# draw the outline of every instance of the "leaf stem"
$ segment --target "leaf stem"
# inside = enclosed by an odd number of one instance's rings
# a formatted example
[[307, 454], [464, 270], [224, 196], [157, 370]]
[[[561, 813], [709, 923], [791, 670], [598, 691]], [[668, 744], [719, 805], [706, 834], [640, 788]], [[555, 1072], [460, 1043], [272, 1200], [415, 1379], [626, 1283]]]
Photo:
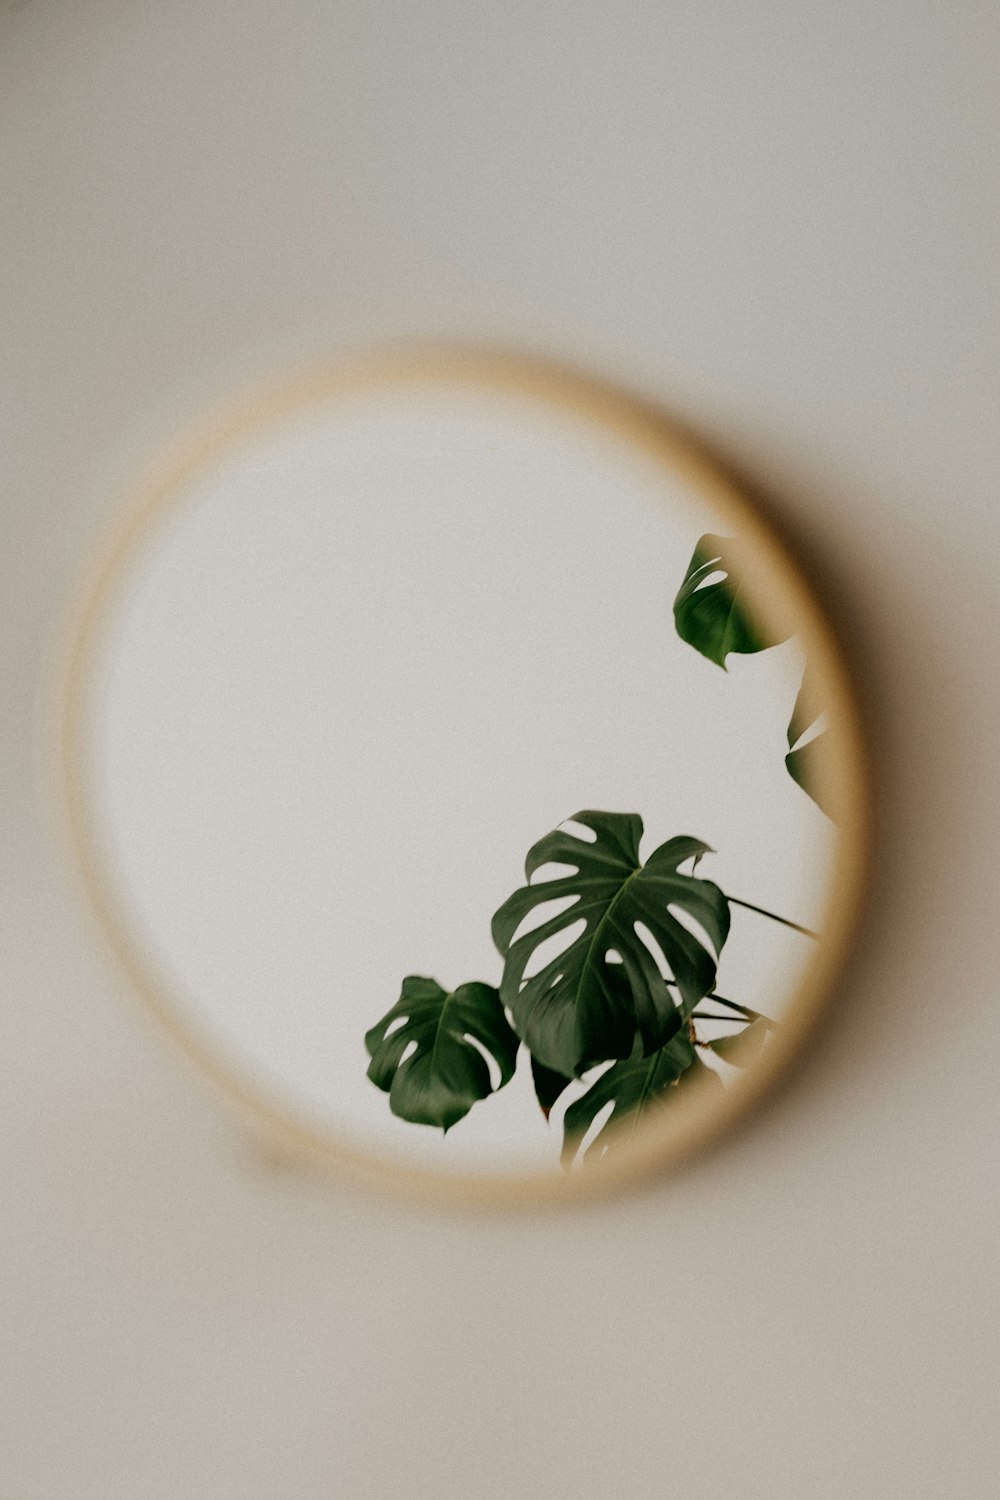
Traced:
[[[703, 997], [704, 1000], [711, 1000], [738, 1012], [749, 1020], [757, 1018], [760, 1013], [741, 1004], [733, 1001], [713, 992]], [[676, 981], [667, 979], [664, 983], [673, 988], [679, 988]], [[708, 1019], [725, 1020], [727, 1017], [710, 1017], [704, 1016], [701, 1018]]]
[[819, 940], [820, 934], [815, 931], [752, 903], [727, 895], [726, 899], [732, 905], [738, 905], [769, 918], [815, 940]]

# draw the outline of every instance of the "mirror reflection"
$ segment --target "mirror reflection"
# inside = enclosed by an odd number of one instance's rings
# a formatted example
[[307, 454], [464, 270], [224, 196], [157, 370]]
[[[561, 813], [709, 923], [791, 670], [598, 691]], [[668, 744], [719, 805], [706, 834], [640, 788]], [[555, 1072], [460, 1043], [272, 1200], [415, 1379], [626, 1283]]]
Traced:
[[76, 658], [70, 753], [74, 824], [93, 895], [127, 965], [212, 1067], [287, 1118], [352, 1151], [441, 1172], [586, 1174], [652, 1128], [669, 1134], [689, 1098], [710, 1113], [778, 1052], [795, 1006], [817, 986], [827, 934], [841, 940], [858, 851], [848, 836], [858, 771], [836, 659], [810, 596], [755, 512], [652, 418], [571, 379], [413, 362], [403, 373], [371, 371], [281, 394], [184, 459], [143, 498], [92, 595]]

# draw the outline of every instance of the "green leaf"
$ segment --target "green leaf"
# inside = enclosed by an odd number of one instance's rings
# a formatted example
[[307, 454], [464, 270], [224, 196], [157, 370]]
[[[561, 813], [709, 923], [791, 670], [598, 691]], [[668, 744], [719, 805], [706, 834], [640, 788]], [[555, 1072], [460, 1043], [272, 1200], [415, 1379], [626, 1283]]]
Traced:
[[748, 654], [759, 652], [788, 638], [792, 630], [769, 634], [751, 614], [744, 596], [744, 553], [737, 540], [706, 534], [698, 542], [685, 578], [674, 602], [676, 629], [681, 638], [711, 660], [724, 668], [729, 653]]
[[716, 1054], [732, 1065], [744, 1067], [756, 1061], [769, 1031], [773, 1029], [774, 1023], [763, 1015], [758, 1015], [740, 1031], [711, 1040], [707, 1044]]
[[785, 763], [790, 775], [829, 817], [833, 816], [832, 807], [825, 793], [821, 767], [826, 746], [823, 740], [828, 731], [822, 731], [805, 740], [823, 712], [816, 702], [814, 683], [807, 667], [794, 707], [787, 733], [789, 752], [785, 757]]
[[552, 1108], [567, 1086], [572, 1082], [571, 1078], [547, 1068], [532, 1056], [531, 1068], [537, 1101], [546, 1119], [548, 1119]]
[[699, 1060], [694, 1046], [686, 1034], [678, 1034], [665, 1046], [649, 1056], [616, 1062], [595, 1081], [588, 1091], [567, 1109], [564, 1120], [563, 1164], [569, 1166], [576, 1156], [582, 1139], [605, 1106], [612, 1102], [612, 1112], [584, 1153], [584, 1160], [599, 1159], [605, 1155], [624, 1122], [629, 1120], [634, 1125], [652, 1109], [661, 1105], [668, 1090], [695, 1076], [722, 1086], [716, 1075]]
[[[493, 1092], [488, 1064], [470, 1038], [474, 1039], [495, 1059], [500, 1071], [500, 1088], [513, 1076], [519, 1042], [506, 1019], [497, 989], [483, 983], [467, 983], [448, 993], [433, 979], [409, 975], [403, 982], [400, 1000], [366, 1035], [365, 1041], [371, 1060], [367, 1077], [388, 1094], [391, 1111], [404, 1120], [440, 1127], [444, 1132], [466, 1115], [473, 1104]], [[416, 1044], [409, 1057], [402, 1058], [411, 1042]]]
[[[704, 855], [709, 846], [691, 837], [673, 838], [656, 849], [643, 866], [638, 855], [643, 826], [640, 816], [584, 810], [571, 819], [597, 835], [593, 843], [560, 826], [531, 848], [524, 867], [528, 884], [516, 891], [493, 916], [493, 938], [505, 962], [500, 992], [517, 1031], [535, 1059], [546, 1068], [574, 1078], [598, 1061], [630, 1056], [638, 1032], [644, 1053], [655, 1051], [676, 1034], [691, 1008], [714, 987], [717, 957], [729, 932], [729, 907], [726, 897], [713, 882], [678, 872], [681, 863]], [[562, 952], [525, 980], [528, 963], [544, 941], [566, 933], [572, 939]], [[652, 953], [635, 927], [643, 923], [666, 959], [684, 1004], [679, 1009]], [[559, 899], [567, 908], [519, 936], [523, 922], [541, 906]], [[534, 873], [550, 862], [571, 867], [571, 873], [531, 884]], [[715, 954], [672, 913], [676, 906], [701, 925]], [[582, 922], [575, 935], [567, 931]]]

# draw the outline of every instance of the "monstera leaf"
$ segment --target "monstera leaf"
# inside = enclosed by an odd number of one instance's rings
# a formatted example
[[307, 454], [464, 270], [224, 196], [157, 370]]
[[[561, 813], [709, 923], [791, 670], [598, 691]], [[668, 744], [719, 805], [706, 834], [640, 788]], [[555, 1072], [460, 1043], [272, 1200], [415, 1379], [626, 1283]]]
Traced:
[[[524, 869], [529, 883], [514, 893], [493, 916], [493, 938], [505, 962], [500, 994], [518, 1032], [539, 1064], [553, 1072], [576, 1077], [598, 1061], [630, 1057], [638, 1035], [644, 1054], [660, 1048], [678, 1032], [688, 1012], [714, 985], [717, 956], [729, 932], [729, 909], [726, 897], [714, 883], [679, 871], [682, 862], [700, 859], [709, 846], [691, 837], [673, 838], [656, 849], [642, 865], [638, 854], [643, 825], [639, 815], [584, 811], [570, 819], [595, 834], [593, 843], [560, 826], [531, 848]], [[559, 935], [569, 938], [568, 945], [528, 979], [524, 973], [542, 943]], [[679, 1008], [638, 925], [648, 931], [669, 966], [682, 1000]], [[520, 936], [519, 929], [544, 904], [558, 900], [564, 908]], [[549, 862], [570, 866], [572, 873], [531, 884], [533, 874]], [[676, 906], [699, 924], [715, 950], [714, 954], [673, 913]]]
[[737, 1032], [710, 1040], [707, 1044], [715, 1053], [729, 1063], [739, 1067], [745, 1067], [756, 1061], [769, 1033], [774, 1027], [774, 1022], [765, 1016], [758, 1014]]
[[822, 713], [815, 701], [815, 691], [808, 668], [794, 706], [787, 733], [789, 751], [784, 760], [789, 773], [801, 788], [832, 818], [833, 813], [823, 785], [823, 779], [818, 769], [824, 750], [823, 738], [827, 731], [823, 730], [809, 739], [804, 738], [814, 727]]
[[611, 1102], [614, 1107], [597, 1136], [584, 1153], [584, 1160], [600, 1159], [606, 1154], [623, 1122], [629, 1119], [634, 1125], [649, 1110], [656, 1107], [670, 1088], [695, 1077], [722, 1088], [719, 1078], [699, 1060], [694, 1045], [685, 1033], [680, 1033], [662, 1048], [646, 1057], [634, 1057], [615, 1063], [600, 1076], [587, 1091], [567, 1109], [564, 1119], [563, 1163], [568, 1166], [576, 1156], [582, 1139], [601, 1111]]
[[[548, 1118], [555, 1103], [571, 1082], [572, 1078], [548, 1068], [532, 1056], [531, 1063], [532, 1075], [537, 1099], [544, 1116]], [[607, 967], [606, 982], [611, 993], [617, 996], [619, 1003], [627, 1007], [630, 999], [630, 991], [624, 967], [621, 963], [609, 963]]]
[[445, 1131], [466, 1115], [473, 1104], [493, 1092], [488, 1063], [473, 1042], [477, 1042], [497, 1061], [501, 1088], [513, 1076], [519, 1042], [506, 1019], [497, 989], [482, 983], [467, 983], [448, 993], [433, 979], [409, 975], [403, 982], [400, 1000], [364, 1038], [371, 1060], [367, 1077], [388, 1094], [391, 1111], [404, 1120], [436, 1126]]
[[698, 542], [685, 578], [674, 602], [674, 615], [678, 635], [706, 657], [724, 668], [729, 653], [749, 654], [758, 652], [787, 639], [791, 632], [768, 633], [750, 613], [744, 595], [744, 571], [742, 550], [736, 540], [707, 534]]
[[547, 1120], [552, 1108], [572, 1079], [545, 1066], [532, 1056], [531, 1068], [536, 1098], [544, 1116]]

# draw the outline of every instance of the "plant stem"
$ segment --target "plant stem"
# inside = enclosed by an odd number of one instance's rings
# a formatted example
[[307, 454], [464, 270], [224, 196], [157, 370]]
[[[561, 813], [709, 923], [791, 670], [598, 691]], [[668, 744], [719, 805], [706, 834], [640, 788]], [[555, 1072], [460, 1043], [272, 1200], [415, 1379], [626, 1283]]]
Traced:
[[[713, 992], [702, 998], [706, 1000], [711, 1000], [738, 1012], [748, 1019], [755, 1019], [760, 1013]], [[669, 987], [678, 988], [676, 981], [672, 980], [664, 980]], [[701, 1018], [708, 1019], [726, 1020], [726, 1017], [708, 1017], [704, 1016]]]
[[776, 914], [766, 909], [743, 900], [727, 895], [727, 899], [731, 905], [738, 905], [769, 918], [798, 932], [817, 940], [819, 939], [820, 934], [808, 928]]

